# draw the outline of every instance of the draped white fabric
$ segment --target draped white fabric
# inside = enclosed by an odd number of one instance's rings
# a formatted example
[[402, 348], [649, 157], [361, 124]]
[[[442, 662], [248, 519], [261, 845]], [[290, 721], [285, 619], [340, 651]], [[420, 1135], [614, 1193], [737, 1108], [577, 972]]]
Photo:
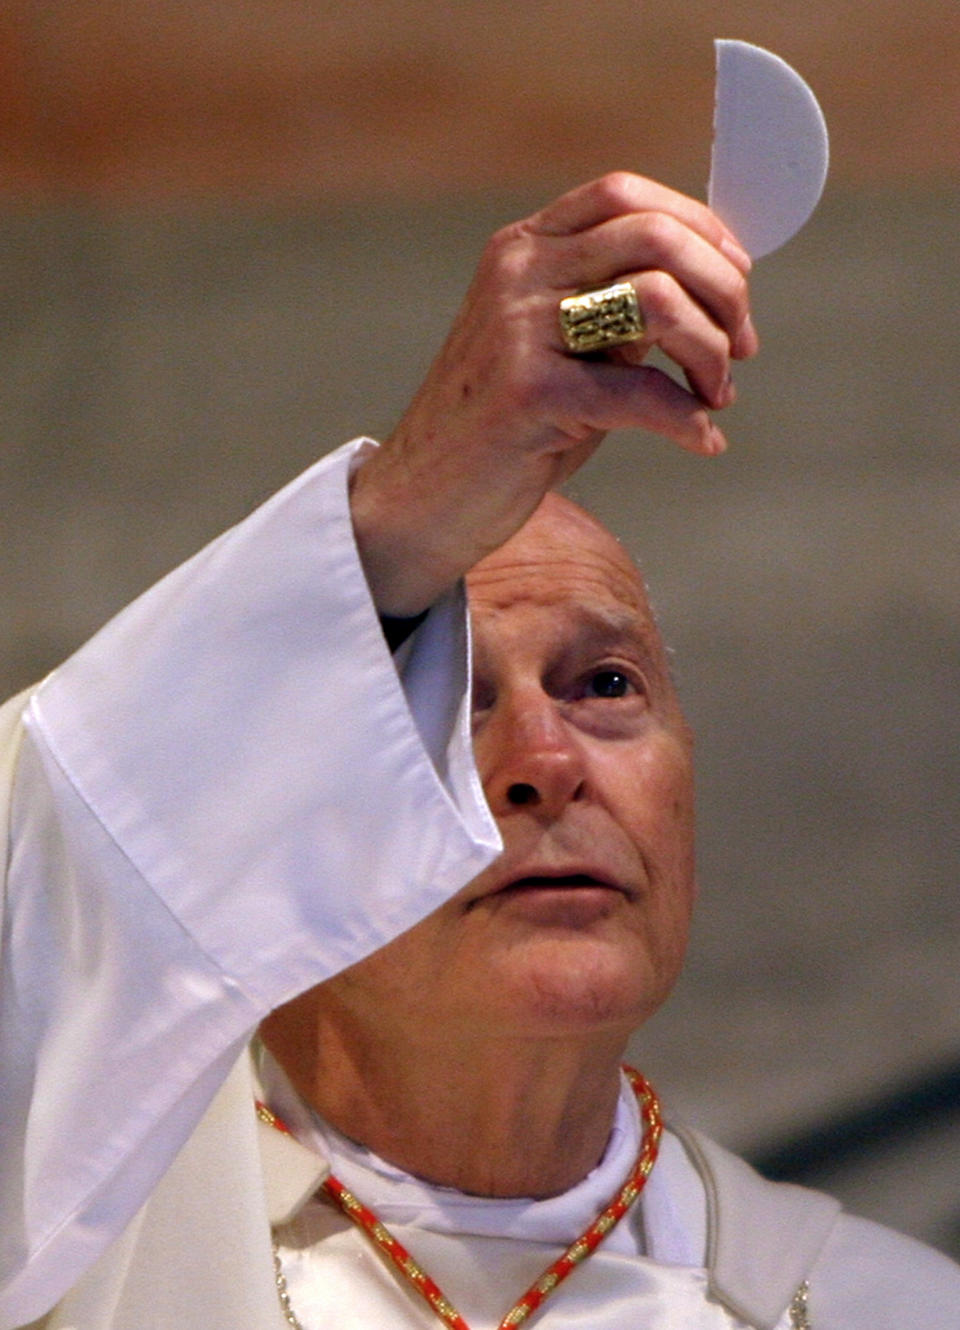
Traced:
[[[284, 1232], [282, 1256], [292, 1303], [305, 1330], [363, 1330], [390, 1325], [395, 1330], [436, 1330], [440, 1323], [430, 1309], [395, 1276], [355, 1229], [322, 1205], [312, 1202]], [[668, 1266], [643, 1256], [629, 1256], [601, 1248], [572, 1274], [537, 1317], [546, 1330], [726, 1330], [746, 1325], [709, 1295], [707, 1271], [701, 1267]], [[561, 1247], [532, 1241], [440, 1234], [397, 1224], [395, 1234], [449, 1296], [473, 1330], [494, 1330], [516, 1297], [561, 1253]], [[790, 1322], [783, 1317], [777, 1330], [786, 1330]]]

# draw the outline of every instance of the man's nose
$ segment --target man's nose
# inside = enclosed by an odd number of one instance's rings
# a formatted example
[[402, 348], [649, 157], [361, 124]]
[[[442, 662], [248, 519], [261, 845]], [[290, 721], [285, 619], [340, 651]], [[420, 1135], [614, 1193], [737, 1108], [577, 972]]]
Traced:
[[499, 816], [523, 808], [547, 818], [557, 817], [569, 802], [582, 798], [587, 790], [584, 757], [578, 738], [561, 715], [556, 703], [543, 692], [531, 690], [509, 699], [500, 698], [494, 705], [475, 740], [478, 761], [488, 802], [494, 815]]

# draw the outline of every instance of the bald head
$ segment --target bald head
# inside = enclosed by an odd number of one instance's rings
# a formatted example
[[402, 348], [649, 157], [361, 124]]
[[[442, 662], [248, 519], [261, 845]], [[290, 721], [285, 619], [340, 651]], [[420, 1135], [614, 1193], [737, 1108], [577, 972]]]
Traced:
[[467, 577], [468, 585], [488, 584], [498, 579], [509, 579], [513, 571], [543, 565], [545, 574], [552, 563], [569, 567], [582, 564], [584, 575], [600, 574], [606, 578], [623, 602], [649, 615], [650, 610], [641, 574], [618, 540], [588, 511], [559, 493], [550, 490], [521, 529], [499, 548], [479, 562]]
[[489, 612], [513, 602], [524, 586], [535, 588], [538, 600], [554, 600], [558, 606], [573, 593], [613, 621], [621, 615], [624, 625], [643, 636], [650, 663], [665, 698], [679, 719], [680, 710], [671, 679], [666, 650], [651, 607], [641, 572], [617, 538], [591, 513], [563, 495], [551, 490], [521, 529], [502, 546], [479, 562], [466, 577], [473, 613]]

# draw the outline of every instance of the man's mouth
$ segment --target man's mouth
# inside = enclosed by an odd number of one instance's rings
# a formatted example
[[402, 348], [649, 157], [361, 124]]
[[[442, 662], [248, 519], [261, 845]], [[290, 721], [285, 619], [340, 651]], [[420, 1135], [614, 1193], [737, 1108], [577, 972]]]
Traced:
[[621, 890], [617, 885], [585, 873], [574, 873], [572, 874], [544, 875], [532, 875], [516, 879], [499, 888], [497, 894], [509, 891], [545, 888], [602, 888], [610, 890]]
[[572, 869], [530, 873], [508, 879], [472, 901], [467, 910], [482, 904], [496, 911], [501, 904], [513, 918], [519, 910], [520, 916], [539, 926], [581, 930], [608, 916], [634, 897], [629, 889], [611, 877], [601, 875], [596, 871]]
[[543, 873], [534, 873], [512, 878], [496, 887], [483, 898], [487, 899], [515, 895], [553, 892], [585, 895], [589, 893], [615, 893], [628, 898], [633, 895], [624, 885], [611, 877], [591, 871], [567, 871], [559, 870]]
[[541, 855], [512, 853], [477, 880], [475, 892], [465, 904], [468, 910], [481, 903], [523, 897], [542, 897], [567, 895], [572, 905], [575, 898], [585, 902], [592, 897], [598, 904], [605, 897], [618, 896], [631, 903], [637, 898], [640, 888], [629, 875], [619, 873], [612, 863], [601, 862], [592, 855], [545, 853]]

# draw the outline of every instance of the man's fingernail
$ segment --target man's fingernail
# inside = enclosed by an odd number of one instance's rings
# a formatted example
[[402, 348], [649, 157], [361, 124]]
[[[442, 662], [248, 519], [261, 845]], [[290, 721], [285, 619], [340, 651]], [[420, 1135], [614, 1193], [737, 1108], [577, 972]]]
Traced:
[[758, 337], [749, 312], [738, 330], [735, 342], [735, 353], [741, 357], [748, 356], [754, 353], [758, 345]]
[[709, 455], [714, 456], [720, 455], [726, 452], [727, 448], [727, 441], [724, 435], [717, 427], [712, 425], [710, 428], [708, 439], [708, 449]]

